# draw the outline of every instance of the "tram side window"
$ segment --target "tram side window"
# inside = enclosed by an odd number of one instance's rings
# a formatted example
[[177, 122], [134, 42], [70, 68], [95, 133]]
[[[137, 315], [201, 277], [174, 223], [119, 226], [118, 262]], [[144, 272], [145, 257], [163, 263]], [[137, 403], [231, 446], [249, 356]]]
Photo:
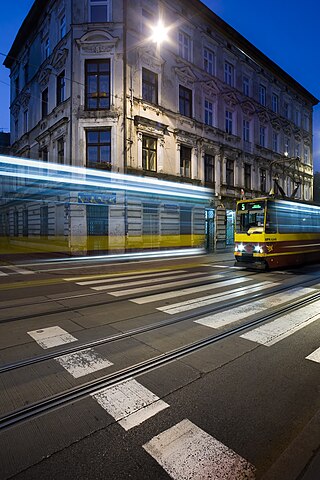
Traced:
[[277, 233], [277, 214], [275, 206], [273, 203], [268, 203], [268, 205], [266, 217], [266, 222], [265, 233]]

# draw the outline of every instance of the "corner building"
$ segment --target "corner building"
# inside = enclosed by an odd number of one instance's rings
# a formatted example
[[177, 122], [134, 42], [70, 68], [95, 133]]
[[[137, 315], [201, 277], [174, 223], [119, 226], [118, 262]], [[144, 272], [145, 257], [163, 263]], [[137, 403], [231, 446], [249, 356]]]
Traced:
[[[270, 59], [198, 0], [82, 0], [36, 0], [18, 33], [4, 64], [11, 71], [11, 144], [14, 155], [63, 164], [120, 172], [206, 186], [212, 189], [212, 209], [207, 212], [207, 247], [212, 250], [222, 248], [232, 243], [235, 203], [243, 194], [248, 198], [267, 194], [273, 186], [273, 176], [289, 197], [299, 183], [297, 197], [307, 200], [312, 199], [312, 111], [318, 100]], [[167, 38], [159, 45], [151, 41], [152, 29], [160, 20], [167, 29]], [[130, 207], [134, 216], [138, 215], [134, 206], [128, 206], [130, 219]]]

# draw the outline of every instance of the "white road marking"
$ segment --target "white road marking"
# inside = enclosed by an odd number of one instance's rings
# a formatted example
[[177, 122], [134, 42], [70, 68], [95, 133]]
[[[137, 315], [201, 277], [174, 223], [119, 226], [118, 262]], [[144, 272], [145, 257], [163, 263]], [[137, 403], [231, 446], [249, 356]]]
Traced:
[[[110, 292], [110, 295], [118, 297], [118, 296], [122, 296], [130, 294], [140, 293], [142, 292], [151, 291], [155, 289], [155, 286], [144, 286], [144, 287], [125, 290], [114, 292]], [[173, 282], [169, 282], [164, 285], [165, 288], [170, 287], [174, 287], [180, 285], [185, 285], [196, 282], [194, 278], [189, 280], [185, 280]], [[200, 281], [211, 280], [212, 280], [223, 276], [221, 275], [208, 275], [210, 276], [201, 277]]]
[[16, 266], [6, 266], [7, 269], [11, 270], [15, 273], [25, 275], [33, 274], [36, 272], [29, 270]]
[[170, 406], [163, 401], [149, 390], [135, 380], [131, 379], [115, 386], [103, 389], [91, 395], [126, 431], [142, 423], [149, 418]]
[[158, 307], [157, 310], [162, 311], [171, 315], [183, 312], [205, 306], [235, 298], [250, 293], [257, 291], [263, 290], [275, 285], [277, 285], [271, 282], [262, 282], [254, 286], [246, 286], [235, 289], [217, 294], [206, 296], [191, 300], [177, 303], [169, 306]]
[[[71, 277], [63, 278], [63, 280], [76, 282], [77, 281], [89, 280], [109, 278], [111, 279], [118, 278], [122, 277], [124, 273], [120, 273], [108, 274], [101, 274], [84, 276], [84, 275], [76, 277]], [[130, 272], [126, 272], [126, 276], [134, 276], [138, 275], [140, 276], [151, 273], [154, 274], [170, 271], [173, 270], [170, 268], [163, 268], [159, 269], [150, 270], [152, 269]], [[97, 268], [97, 265], [86, 265], [86, 268]], [[45, 271], [51, 271], [52, 269], [48, 270], [42, 270]], [[83, 268], [81, 267], [73, 267], [76, 268]], [[63, 269], [69, 269], [67, 267]], [[145, 263], [149, 263], [148, 261]]]
[[7, 276], [10, 275], [1, 271], [0, 272], [0, 276]]
[[[183, 289], [175, 291], [156, 294], [138, 298], [130, 300], [131, 302], [139, 304], [143, 304], [148, 303], [165, 300], [182, 296], [196, 293], [209, 290], [214, 290], [223, 287], [239, 283], [248, 281], [248, 278], [233, 279], [224, 281], [217, 283], [212, 283], [191, 288]], [[224, 278], [224, 275], [213, 275], [212, 279]]]
[[273, 345], [303, 328], [312, 323], [320, 318], [320, 300], [311, 304], [289, 313], [271, 322], [261, 326], [242, 335], [241, 337], [254, 342], [267, 346]]
[[[180, 274], [186, 272], [185, 270], [180, 270], [168, 272], [170, 271], [164, 271], [157, 273], [142, 274], [134, 275], [129, 275], [122, 277], [116, 277], [117, 280], [122, 280], [120, 281], [135, 279], [139, 279], [143, 278], [154, 277], [156, 274], [158, 278], [164, 276], [162, 275], [167, 275]], [[76, 282], [77, 285], [81, 285], [83, 286], [96, 284], [103, 283], [111, 283], [115, 281], [115, 277], [104, 279], [99, 279], [81, 282]]]
[[76, 338], [58, 326], [54, 326], [27, 332], [41, 347], [45, 349], [50, 348], [72, 342], [77, 341], [77, 338]]
[[311, 360], [315, 362], [320, 363], [320, 348], [319, 348], [306, 357], [306, 359]]
[[226, 310], [221, 313], [213, 314], [197, 320], [194, 322], [200, 324], [213, 328], [219, 328], [243, 319], [247, 317], [261, 312], [272, 307], [281, 305], [291, 300], [295, 300], [307, 294], [314, 293], [316, 289], [308, 288], [303, 289], [296, 287], [298, 288], [292, 288], [290, 291], [276, 294], [265, 299], [257, 301], [236, 307], [230, 310]]
[[174, 480], [255, 480], [255, 467], [232, 450], [204, 431], [187, 419], [186, 419], [156, 436], [144, 445], [143, 447], [164, 469]]
[[78, 378], [82, 376], [87, 375], [96, 371], [114, 365], [109, 360], [104, 359], [91, 348], [54, 358], [58, 363], [70, 373], [73, 377]]
[[[137, 281], [124, 283], [115, 283], [112, 285], [94, 287], [90, 287], [94, 290], [99, 291], [117, 288], [121, 288], [129, 286], [143, 285], [155, 283], [168, 280], [181, 279], [181, 274], [174, 276], [158, 277], [151, 279], [141, 279]], [[200, 280], [213, 277], [202, 276], [205, 275], [198, 272], [196, 273], [188, 273], [183, 276], [183, 278], [189, 278], [198, 277]], [[145, 291], [145, 289], [150, 287], [145, 287], [141, 290]], [[154, 286], [152, 286], [151, 289], [154, 289]], [[178, 281], [174, 283], [179, 283]]]

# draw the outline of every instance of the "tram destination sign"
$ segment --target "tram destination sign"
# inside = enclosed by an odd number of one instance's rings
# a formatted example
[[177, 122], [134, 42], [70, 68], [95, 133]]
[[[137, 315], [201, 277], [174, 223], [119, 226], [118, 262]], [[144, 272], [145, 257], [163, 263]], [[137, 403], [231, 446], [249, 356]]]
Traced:
[[259, 202], [242, 202], [238, 204], [238, 212], [255, 211], [262, 211], [264, 210], [265, 204], [262, 200], [262, 202], [257, 201]]

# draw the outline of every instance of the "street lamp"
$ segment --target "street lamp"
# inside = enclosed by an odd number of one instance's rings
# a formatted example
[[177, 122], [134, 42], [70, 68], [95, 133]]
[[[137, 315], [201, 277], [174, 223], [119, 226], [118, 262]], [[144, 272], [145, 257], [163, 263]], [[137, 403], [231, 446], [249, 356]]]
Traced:
[[165, 27], [162, 21], [160, 19], [158, 23], [158, 24], [154, 26], [151, 27], [152, 30], [151, 41], [158, 44], [159, 45], [164, 41], [168, 40], [168, 27]]

